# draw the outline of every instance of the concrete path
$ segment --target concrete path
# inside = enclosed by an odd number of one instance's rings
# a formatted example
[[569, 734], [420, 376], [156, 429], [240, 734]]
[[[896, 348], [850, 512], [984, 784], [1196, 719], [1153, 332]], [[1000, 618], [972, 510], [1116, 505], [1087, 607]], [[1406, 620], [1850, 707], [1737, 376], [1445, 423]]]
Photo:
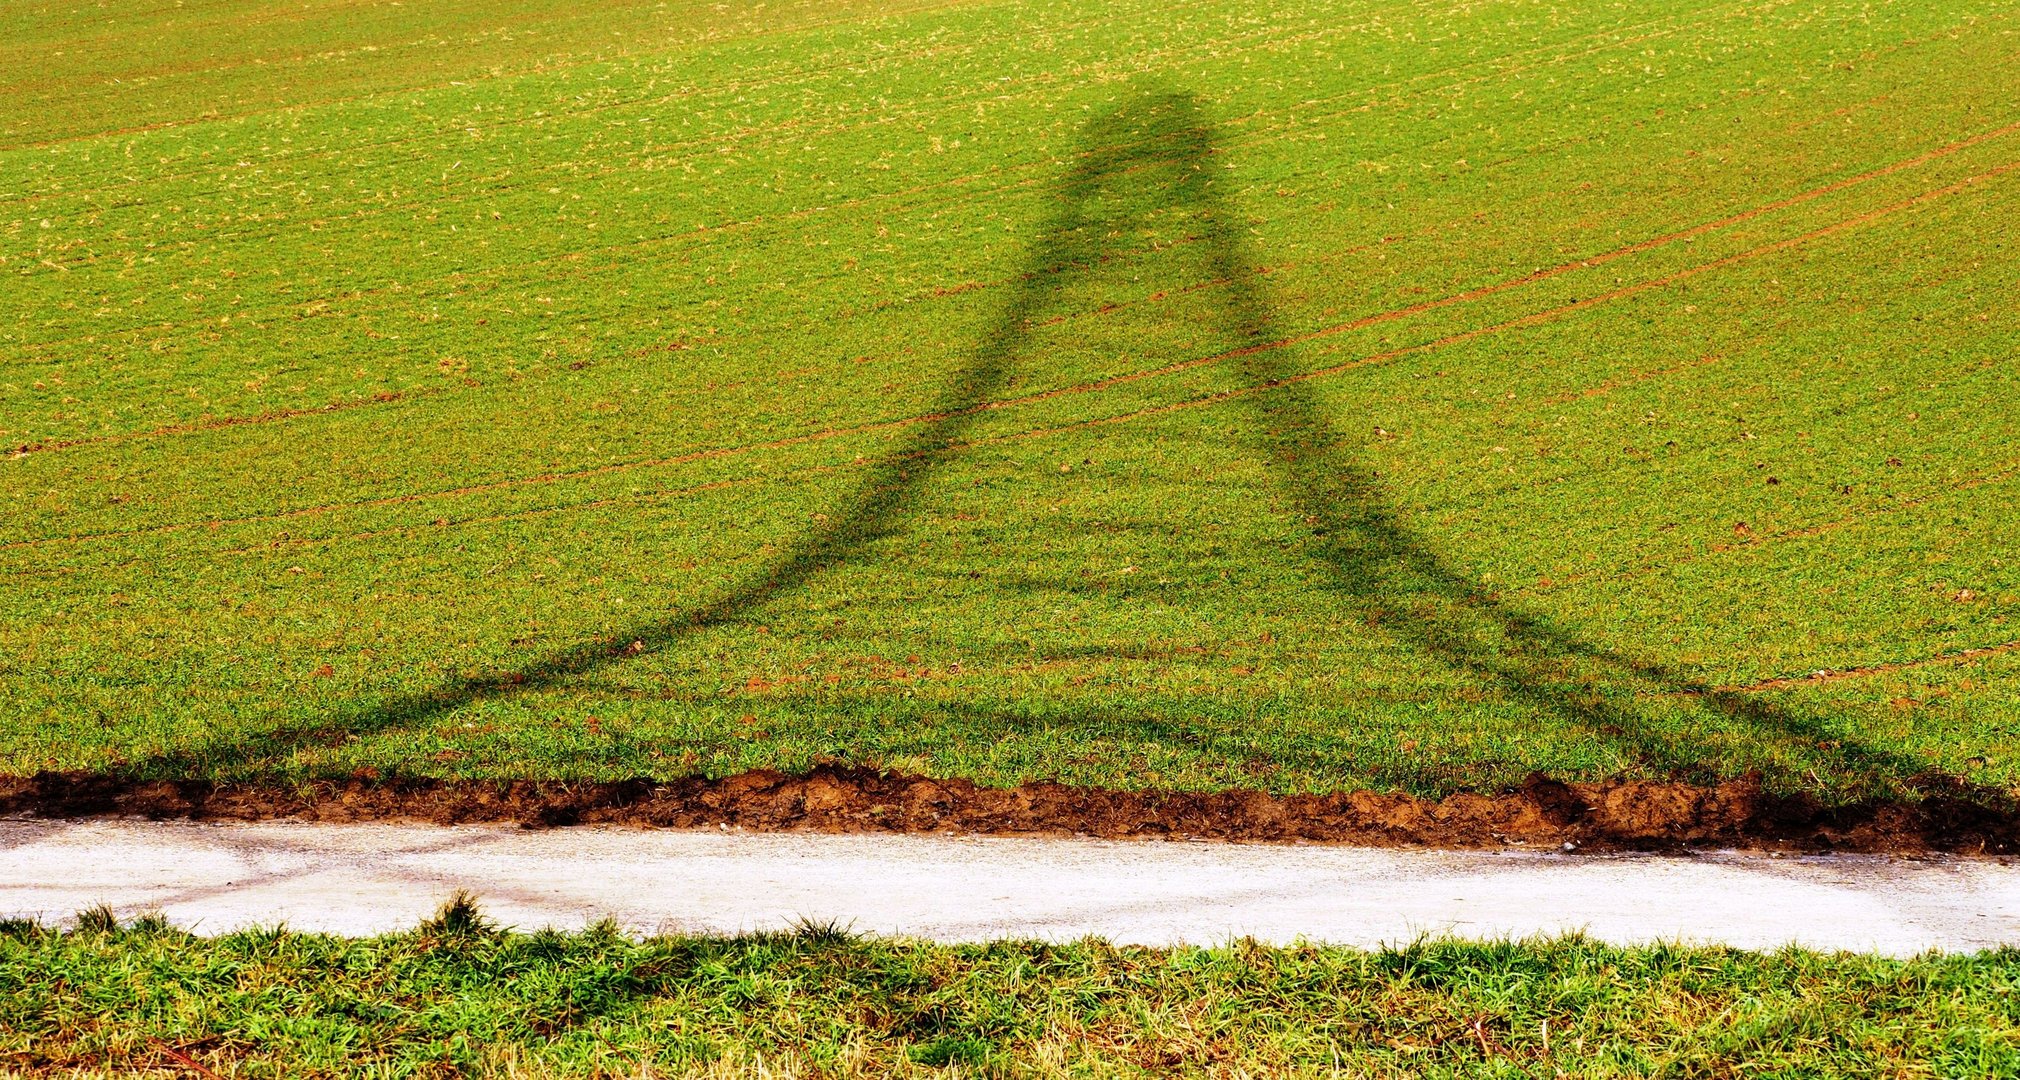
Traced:
[[1582, 931], [1613, 943], [1680, 940], [1766, 949], [1788, 943], [1899, 954], [2020, 944], [2020, 865], [1998, 860], [1915, 861], [1866, 857], [1776, 858], [1762, 856], [1634, 857], [918, 836], [833, 836], [583, 828], [531, 832], [508, 827], [13, 821], [0, 821], [0, 915], [61, 919], [101, 902], [126, 915], [152, 909], [204, 934], [283, 921], [295, 929], [360, 934], [411, 928], [458, 886], [473, 891], [493, 917], [520, 928], [577, 927], [605, 915], [636, 931], [730, 931], [784, 927], [801, 917], [846, 924], [859, 931], [961, 941], [1006, 937], [1066, 939], [1092, 934], [1130, 943], [1218, 943], [1243, 934], [1277, 944], [1305, 939], [1359, 945], [1401, 942], [1421, 934], [1493, 937]]

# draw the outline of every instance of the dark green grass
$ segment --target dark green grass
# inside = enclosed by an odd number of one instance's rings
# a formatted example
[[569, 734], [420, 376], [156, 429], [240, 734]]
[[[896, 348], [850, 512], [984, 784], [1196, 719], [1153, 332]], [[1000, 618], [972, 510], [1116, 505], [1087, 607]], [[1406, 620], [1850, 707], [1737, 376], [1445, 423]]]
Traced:
[[1898, 960], [1786, 950], [1771, 954], [1670, 946], [1615, 948], [1576, 938], [1485, 945], [1430, 941], [1375, 952], [1326, 947], [1119, 948], [1097, 941], [949, 946], [853, 937], [830, 926], [732, 938], [630, 938], [607, 926], [575, 934], [497, 932], [468, 906], [454, 906], [414, 932], [355, 941], [274, 929], [200, 938], [145, 920], [124, 927], [100, 911], [67, 932], [10, 923], [0, 935], [0, 1064], [42, 1073], [95, 1075], [170, 1064], [165, 1045], [227, 1076], [876, 1076], [898, 1074], [1134, 1076], [1779, 1076], [1991, 1077], [2020, 1071], [2020, 955], [2009, 951]]
[[[0, 444], [30, 448], [0, 463], [0, 767], [268, 780], [358, 773], [611, 778], [806, 766], [826, 758], [1006, 783], [1036, 776], [1123, 787], [1492, 789], [1526, 776], [1764, 777], [1833, 799], [1910, 791], [1932, 771], [2011, 790], [2020, 702], [2020, 572], [2012, 558], [2020, 329], [2020, 7], [1990, 0], [1895, 6], [1656, 3], [1598, 7], [1215, 0], [1185, 5], [981, 3], [905, 11], [802, 5], [776, 17], [732, 5], [677, 34], [640, 8], [622, 47], [581, 44], [582, 24], [516, 7], [458, 9], [471, 27], [547, 26], [553, 45], [475, 30], [456, 51], [362, 52], [429, 26], [432, 8], [270, 30], [365, 65], [223, 63], [231, 49], [174, 20], [158, 33], [221, 62], [149, 103], [143, 132], [94, 95], [0, 126], [24, 145], [0, 153]], [[1815, 671], [1877, 669], [1832, 683], [1753, 686]], [[208, 116], [212, 91], [253, 105]], [[68, 50], [36, 77], [60, 87]]]

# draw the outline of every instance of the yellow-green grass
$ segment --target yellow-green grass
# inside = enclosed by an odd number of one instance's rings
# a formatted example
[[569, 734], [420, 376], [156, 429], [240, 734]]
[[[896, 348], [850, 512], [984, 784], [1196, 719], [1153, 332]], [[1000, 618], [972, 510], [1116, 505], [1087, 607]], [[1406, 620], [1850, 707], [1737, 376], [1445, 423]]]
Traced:
[[1412, 1077], [1821, 1076], [1990, 1077], [2020, 1070], [2020, 956], [2009, 950], [1905, 960], [1787, 950], [1766, 954], [1716, 948], [1606, 946], [1579, 938], [1493, 943], [1422, 942], [1375, 951], [1319, 946], [1117, 947], [1098, 941], [953, 946], [853, 937], [828, 925], [732, 938], [629, 938], [607, 924], [577, 934], [498, 932], [468, 905], [452, 905], [414, 932], [357, 940], [265, 929], [202, 939], [145, 918], [122, 926], [104, 910], [83, 913], [73, 931], [0, 923], [0, 1063], [34, 1075], [100, 1076], [197, 1066], [228, 1077], [584, 1076], [1403, 1076]]
[[[2020, 3], [1897, 3], [963, 3], [895, 8], [820, 0], [787, 8], [462, 5], [395, 8], [294, 10], [230, 34], [231, 9], [70, 22], [23, 6], [0, 12], [0, 36], [35, 44], [34, 83], [0, 107], [0, 446], [0, 648], [0, 772], [72, 769], [255, 780], [391, 772], [474, 777], [673, 776], [841, 760], [1002, 783], [1037, 777], [1118, 787], [1469, 790], [1552, 776], [1763, 777], [1833, 799], [1903, 792], [1931, 772], [2011, 790], [2020, 712], [2020, 570], [2013, 561], [2020, 405]], [[104, 36], [123, 27], [161, 41], [160, 63], [111, 58]]]

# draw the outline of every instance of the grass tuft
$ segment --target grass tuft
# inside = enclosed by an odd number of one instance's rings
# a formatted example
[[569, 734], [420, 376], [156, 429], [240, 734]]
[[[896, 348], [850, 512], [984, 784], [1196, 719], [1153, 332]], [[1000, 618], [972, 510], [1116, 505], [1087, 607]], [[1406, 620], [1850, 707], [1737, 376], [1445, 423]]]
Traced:
[[482, 914], [477, 898], [467, 890], [457, 889], [432, 917], [422, 923], [417, 931], [424, 937], [440, 939], [465, 939], [495, 934], [499, 928]]
[[173, 934], [177, 931], [164, 914], [158, 911], [147, 911], [136, 916], [126, 925], [126, 932], [144, 936], [156, 936]]
[[793, 936], [806, 943], [827, 946], [848, 944], [856, 940], [858, 935], [854, 931], [851, 924], [847, 924], [833, 918], [820, 919], [806, 915], [800, 915], [791, 922], [790, 930]]
[[119, 932], [120, 924], [116, 913], [109, 905], [101, 904], [77, 912], [74, 921], [74, 931], [80, 934], [113, 934]]
[[907, 1057], [914, 1063], [935, 1067], [984, 1064], [990, 1059], [993, 1049], [986, 1041], [970, 1036], [944, 1037], [908, 1048]]

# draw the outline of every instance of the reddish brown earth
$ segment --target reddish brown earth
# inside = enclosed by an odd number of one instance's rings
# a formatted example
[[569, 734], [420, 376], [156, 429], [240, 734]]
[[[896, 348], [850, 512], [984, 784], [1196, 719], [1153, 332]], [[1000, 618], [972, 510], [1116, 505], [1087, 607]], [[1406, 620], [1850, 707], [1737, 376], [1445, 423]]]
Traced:
[[204, 820], [298, 819], [327, 822], [414, 820], [442, 823], [515, 822], [528, 827], [604, 824], [687, 828], [724, 825], [771, 831], [971, 833], [1473, 848], [1570, 844], [1596, 850], [1674, 850], [1709, 847], [1852, 852], [2006, 854], [2020, 852], [2020, 812], [2010, 794], [1967, 789], [1955, 781], [1926, 781], [1920, 799], [1826, 807], [1807, 797], [1773, 795], [1748, 778], [1709, 787], [1670, 782], [1624, 781], [1566, 784], [1537, 775], [1512, 792], [1452, 795], [1441, 800], [1368, 792], [1278, 796], [1256, 791], [1196, 792], [1120, 791], [1039, 782], [1008, 789], [868, 770], [823, 767], [801, 777], [761, 770], [718, 779], [592, 783], [402, 779], [315, 782], [298, 789], [185, 781], [140, 781], [94, 774], [56, 773], [0, 778], [0, 815], [51, 817], [129, 816]]

